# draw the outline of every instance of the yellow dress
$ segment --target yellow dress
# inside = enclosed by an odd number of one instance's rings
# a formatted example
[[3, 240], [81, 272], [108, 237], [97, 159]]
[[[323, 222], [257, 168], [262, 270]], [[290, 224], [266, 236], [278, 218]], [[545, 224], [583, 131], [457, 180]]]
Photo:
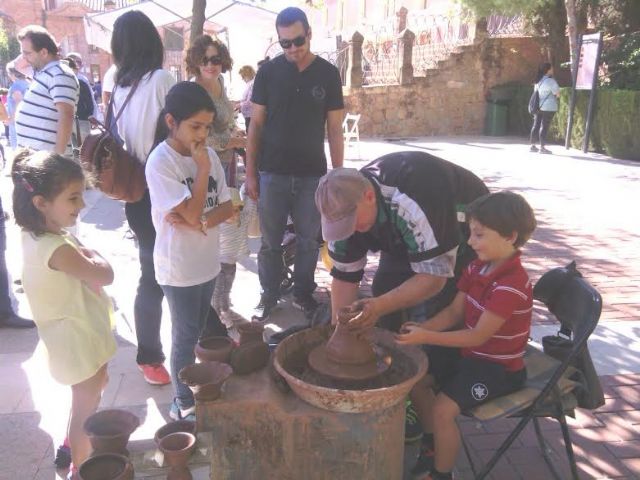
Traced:
[[22, 243], [24, 260], [22, 278], [24, 290], [30, 305], [40, 338], [39, 349], [46, 357], [52, 377], [61, 384], [74, 385], [90, 378], [115, 354], [116, 345], [113, 333], [113, 310], [110, 300], [102, 289], [97, 293], [76, 277], [52, 269], [47, 265], [54, 251], [65, 244], [78, 248], [76, 240], [68, 233], [60, 235], [48, 233], [38, 236], [23, 230]]

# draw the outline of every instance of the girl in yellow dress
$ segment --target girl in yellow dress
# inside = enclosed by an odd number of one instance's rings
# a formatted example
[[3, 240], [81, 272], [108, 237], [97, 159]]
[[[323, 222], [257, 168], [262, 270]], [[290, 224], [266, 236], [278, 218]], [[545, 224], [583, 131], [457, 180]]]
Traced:
[[60, 383], [71, 386], [72, 400], [68, 430], [73, 467], [69, 478], [77, 479], [77, 467], [89, 456], [91, 449], [89, 440], [83, 429], [83, 423], [98, 407], [107, 379], [107, 362], [115, 353], [116, 345], [112, 330], [112, 307], [102, 287], [113, 282], [113, 270], [107, 261], [95, 251], [85, 247], [65, 230], [76, 223], [80, 211], [84, 206], [83, 195], [85, 180], [81, 167], [71, 159], [49, 152], [24, 150], [16, 156], [12, 170], [14, 219], [22, 228], [23, 268], [23, 286], [31, 308], [41, 341], [39, 347], [45, 351], [52, 377]]

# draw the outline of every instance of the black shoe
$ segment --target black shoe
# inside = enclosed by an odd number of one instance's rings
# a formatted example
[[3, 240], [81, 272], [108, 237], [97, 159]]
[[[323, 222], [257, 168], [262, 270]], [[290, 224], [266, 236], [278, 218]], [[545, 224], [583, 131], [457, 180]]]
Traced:
[[411, 402], [407, 400], [407, 404], [405, 414], [405, 444], [413, 443], [422, 438], [423, 430], [419, 420], [416, 412]]
[[312, 295], [304, 295], [306, 296], [294, 297], [293, 304], [296, 308], [298, 308], [304, 312], [306, 318], [312, 318], [320, 304], [318, 303]]
[[71, 451], [70, 447], [65, 445], [61, 445], [57, 450], [55, 459], [54, 463], [58, 469], [64, 469], [68, 468], [71, 464], [72, 459], [71, 458]]
[[552, 152], [544, 147], [541, 147], [539, 151], [539, 153], [544, 154], [551, 154]]
[[273, 299], [267, 298], [263, 295], [260, 300], [259, 304], [255, 307], [254, 311], [254, 315], [252, 316], [252, 320], [261, 321], [266, 321], [272, 311], [278, 303], [277, 299]]
[[410, 470], [411, 475], [415, 477], [419, 477], [426, 474], [430, 472], [434, 469], [435, 462], [435, 458], [433, 449], [429, 448], [424, 445], [421, 445], [421, 449], [416, 461], [415, 465]]
[[0, 328], [4, 327], [7, 328], [18, 328], [22, 329], [29, 328], [33, 328], [36, 326], [33, 320], [23, 318], [14, 313], [3, 319], [0, 322]]
[[530, 148], [530, 152], [537, 152], [539, 151], [536, 145], [531, 145]]

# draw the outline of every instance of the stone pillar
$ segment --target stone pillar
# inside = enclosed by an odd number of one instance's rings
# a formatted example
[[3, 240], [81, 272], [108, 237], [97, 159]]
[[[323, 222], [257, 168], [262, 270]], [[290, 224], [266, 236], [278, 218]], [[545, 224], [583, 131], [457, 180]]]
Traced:
[[362, 48], [364, 39], [363, 35], [356, 31], [352, 37], [348, 52], [348, 66], [346, 74], [346, 86], [350, 88], [361, 87], [363, 81], [362, 58]]
[[415, 39], [415, 35], [412, 31], [405, 29], [398, 38], [399, 66], [399, 81], [400, 85], [409, 85], [413, 83], [413, 76], [412, 53], [413, 46]]
[[488, 25], [487, 20], [484, 16], [476, 21], [474, 27], [475, 27], [474, 36], [473, 40], [474, 44], [478, 44], [485, 40], [488, 36]]
[[407, 22], [408, 8], [402, 7], [396, 12], [395, 29], [395, 34], [399, 34], [405, 30], [407, 26]]

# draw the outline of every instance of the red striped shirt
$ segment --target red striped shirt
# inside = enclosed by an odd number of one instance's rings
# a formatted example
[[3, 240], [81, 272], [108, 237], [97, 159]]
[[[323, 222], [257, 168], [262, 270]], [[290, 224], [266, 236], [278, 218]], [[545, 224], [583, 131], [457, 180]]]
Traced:
[[467, 267], [458, 282], [459, 291], [466, 293], [465, 312], [465, 328], [471, 329], [475, 327], [484, 311], [488, 310], [506, 320], [500, 329], [485, 343], [477, 347], [463, 348], [461, 352], [463, 357], [473, 357], [502, 364], [510, 371], [517, 371], [524, 368], [523, 358], [530, 331], [533, 301], [532, 296], [532, 286], [527, 273], [522, 266], [519, 251], [513, 257], [488, 274], [483, 276], [482, 271], [487, 267], [487, 263], [476, 260]]

